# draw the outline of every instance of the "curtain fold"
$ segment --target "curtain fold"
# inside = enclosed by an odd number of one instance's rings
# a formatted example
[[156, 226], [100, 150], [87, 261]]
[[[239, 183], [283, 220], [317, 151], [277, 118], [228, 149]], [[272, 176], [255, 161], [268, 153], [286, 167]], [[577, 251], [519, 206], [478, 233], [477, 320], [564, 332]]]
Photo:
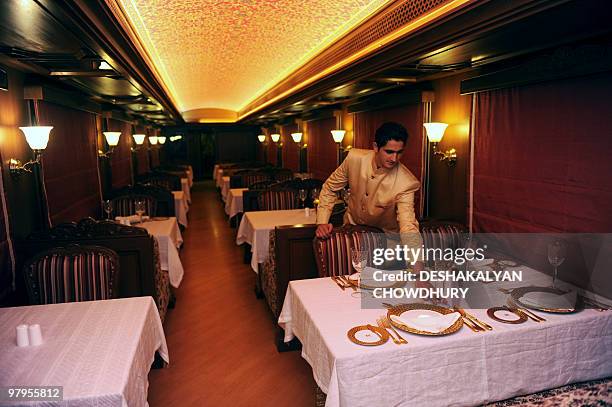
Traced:
[[612, 126], [608, 120], [612, 115], [612, 107], [607, 101], [612, 91], [612, 74], [602, 75], [486, 92], [477, 95], [474, 135], [474, 158], [473, 225], [475, 232], [612, 232], [612, 214], [610, 210], [612, 199]]
[[299, 147], [293, 140], [291, 133], [297, 132], [297, 125], [293, 124], [291, 125], [287, 125], [282, 127], [281, 131], [282, 137], [284, 141], [283, 154], [283, 167], [288, 168], [295, 172], [299, 172]]
[[337, 147], [332, 137], [331, 132], [336, 126], [336, 122], [335, 117], [308, 122], [308, 172], [312, 173], [314, 178], [324, 180], [338, 167], [337, 158]]
[[109, 131], [120, 131], [121, 133], [119, 143], [115, 148], [110, 158], [112, 177], [112, 188], [120, 188], [131, 184], [132, 180], [131, 173], [132, 169], [131, 152], [131, 141], [132, 135], [131, 124], [115, 120], [109, 120]]

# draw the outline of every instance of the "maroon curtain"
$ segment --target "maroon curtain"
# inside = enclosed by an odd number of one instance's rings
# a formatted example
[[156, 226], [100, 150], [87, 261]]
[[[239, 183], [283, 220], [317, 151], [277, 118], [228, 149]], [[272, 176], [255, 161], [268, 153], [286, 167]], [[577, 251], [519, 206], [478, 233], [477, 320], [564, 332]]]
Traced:
[[119, 144], [115, 148], [111, 156], [110, 160], [112, 176], [112, 188], [120, 188], [132, 183], [132, 176], [131, 145], [132, 131], [131, 124], [114, 120], [109, 120], [109, 131], [120, 131], [121, 133]]
[[[385, 122], [396, 122], [403, 125], [407, 129], [409, 136], [407, 144], [404, 153], [401, 158], [401, 161], [422, 183], [424, 179], [423, 147], [423, 116], [421, 104], [413, 104], [393, 108], [357, 113], [354, 118], [354, 147], [365, 149], [372, 149], [376, 130]], [[422, 191], [422, 187], [415, 195], [415, 212], [417, 216], [421, 216], [420, 206]]]
[[612, 74], [603, 75], [480, 93], [477, 98], [474, 138], [473, 228], [479, 232], [612, 232], [612, 181], [612, 125], [609, 120], [612, 115], [609, 98], [612, 93]]
[[272, 164], [273, 165], [277, 165], [277, 143], [273, 142], [270, 136], [274, 132], [269, 132], [267, 136], [267, 142], [268, 146], [267, 157], [268, 163]]
[[39, 125], [50, 125], [54, 127], [51, 133], [48, 145], [43, 154], [44, 182], [48, 203], [49, 213], [52, 225], [70, 221], [75, 221], [90, 216], [94, 217], [98, 215], [101, 200], [97, 158], [96, 137], [96, 122], [94, 114], [68, 108], [45, 102], [39, 102]]
[[300, 153], [298, 144], [294, 142], [292, 136], [291, 138], [291, 133], [297, 132], [297, 125], [288, 125], [282, 127], [281, 131], [282, 137], [284, 141], [283, 152], [283, 167], [288, 168], [295, 172], [299, 172], [299, 153]]
[[325, 180], [338, 166], [337, 159], [337, 147], [332, 137], [331, 132], [336, 126], [336, 122], [335, 118], [330, 118], [308, 122], [308, 164], [309, 172], [312, 173], [314, 178]]

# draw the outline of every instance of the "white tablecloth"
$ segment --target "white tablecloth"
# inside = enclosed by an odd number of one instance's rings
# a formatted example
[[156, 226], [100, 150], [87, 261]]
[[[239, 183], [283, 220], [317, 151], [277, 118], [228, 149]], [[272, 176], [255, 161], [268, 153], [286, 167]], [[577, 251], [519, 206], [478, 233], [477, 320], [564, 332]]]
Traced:
[[172, 191], [174, 196], [175, 208], [175, 214], [177, 219], [179, 223], [187, 228], [188, 224], [187, 214], [189, 206], [184, 191]]
[[181, 188], [184, 193], [188, 203], [191, 203], [191, 198], [190, 187], [189, 182], [187, 178], [181, 178]]
[[[10, 308], [0, 308], [0, 387], [13, 386], [63, 386], [63, 402], [44, 402], [45, 406], [147, 406], [148, 375], [156, 349], [164, 360], [169, 361], [168, 351], [162, 325], [154, 301], [150, 296], [121, 299]], [[40, 324], [44, 343], [42, 345], [22, 348], [16, 346], [15, 329], [18, 324]], [[44, 404], [28, 402], [20, 405], [30, 406]]]
[[191, 165], [189, 165], [186, 170], [188, 177], [189, 187], [192, 187], [193, 185], [193, 170]]
[[268, 258], [269, 252], [269, 235], [271, 230], [278, 226], [304, 224], [312, 224], [316, 223], [316, 217], [314, 209], [310, 211], [310, 216], [306, 218], [304, 209], [297, 209], [293, 210], [265, 211], [246, 212], [242, 218], [237, 234], [237, 244], [249, 243], [251, 246], [252, 256], [251, 265], [253, 270], [258, 273], [258, 263], [263, 263]]
[[214, 179], [215, 181], [215, 186], [221, 188], [222, 184], [222, 180], [224, 171], [221, 167], [217, 171], [217, 172]]
[[247, 188], [233, 188], [229, 190], [228, 195], [225, 201], [225, 213], [231, 218], [235, 216], [239, 213], [243, 213], [243, 192], [249, 189]]
[[536, 392], [570, 383], [590, 380], [612, 376], [612, 312], [599, 312], [591, 309], [568, 315], [545, 314], [546, 322], [538, 323], [530, 321], [516, 325], [499, 323], [488, 318], [485, 310], [472, 310], [472, 314], [492, 325], [495, 330], [484, 333], [474, 333], [465, 326], [455, 334], [439, 337], [430, 337], [413, 335], [399, 331], [410, 344], [398, 346], [391, 341], [376, 347], [365, 347], [354, 344], [347, 339], [347, 332], [351, 327], [376, 322], [376, 317], [386, 314], [386, 310], [360, 309], [360, 299], [351, 297], [352, 290], [341, 291], [330, 278], [291, 281], [278, 322], [285, 330], [285, 342], [297, 336], [302, 344], [302, 356], [312, 367], [315, 381], [327, 395], [326, 406], [470, 406]]
[[221, 194], [223, 202], [226, 202], [228, 193], [229, 193], [230, 187], [230, 177], [228, 176], [224, 176], [222, 177], [221, 188]]
[[160, 252], [160, 258], [162, 270], [168, 270], [170, 282], [173, 287], [178, 288], [184, 275], [184, 270], [180, 258], [178, 250], [183, 242], [182, 236], [175, 217], [171, 217], [164, 220], [156, 220], [144, 222], [135, 226], [144, 227], [148, 231], [150, 235], [154, 236], [158, 243]]

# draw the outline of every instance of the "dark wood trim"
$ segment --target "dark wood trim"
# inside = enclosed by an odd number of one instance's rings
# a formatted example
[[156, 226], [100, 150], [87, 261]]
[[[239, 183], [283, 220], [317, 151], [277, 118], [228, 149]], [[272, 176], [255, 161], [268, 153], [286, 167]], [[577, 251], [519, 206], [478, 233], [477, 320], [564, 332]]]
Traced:
[[399, 106], [422, 103], [422, 91], [419, 89], [398, 89], [368, 97], [348, 105], [347, 108], [349, 113], [356, 113], [391, 108]]
[[41, 100], [73, 109], [87, 112], [95, 114], [101, 114], [102, 110], [100, 105], [90, 100], [88, 96], [74, 92], [63, 90], [47, 84], [42, 84], [40, 85], [26, 85], [24, 89], [24, 99], [31, 100]]
[[115, 17], [111, 9], [104, 0], [79, 1], [75, 0], [37, 0], [46, 11], [72, 32], [132, 83], [139, 91], [156, 99], [173, 118], [179, 123], [183, 123], [182, 116], [153, 71], [148, 65], [133, 42]]
[[461, 95], [498, 89], [522, 86], [537, 83], [612, 71], [612, 45], [607, 46], [597, 45], [586, 45], [573, 48], [566, 47], [557, 49], [554, 53], [536, 58], [514, 67], [468, 79], [461, 81]]

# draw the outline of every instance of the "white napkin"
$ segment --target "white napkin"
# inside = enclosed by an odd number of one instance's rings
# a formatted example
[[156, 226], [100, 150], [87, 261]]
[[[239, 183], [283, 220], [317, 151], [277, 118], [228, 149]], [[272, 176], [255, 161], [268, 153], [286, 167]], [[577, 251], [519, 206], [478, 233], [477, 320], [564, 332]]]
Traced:
[[[122, 224], [126, 224], [128, 221], [130, 225], [131, 224], [138, 223], [140, 219], [138, 215], [133, 215], [124, 217], [119, 216], [115, 217], [115, 220]], [[143, 221], [150, 219], [149, 218], [149, 216], [145, 215], [141, 217]]]
[[524, 304], [539, 308], [571, 309], [575, 309], [577, 297], [577, 292], [573, 290], [565, 294], [557, 294], [549, 292], [535, 291], [529, 292], [523, 295], [520, 299]]
[[439, 333], [445, 330], [454, 324], [461, 316], [457, 311], [449, 314], [436, 316], [428, 314], [415, 315], [414, 313], [404, 313], [400, 316], [392, 315], [390, 317], [393, 321], [422, 331], [433, 333]]

